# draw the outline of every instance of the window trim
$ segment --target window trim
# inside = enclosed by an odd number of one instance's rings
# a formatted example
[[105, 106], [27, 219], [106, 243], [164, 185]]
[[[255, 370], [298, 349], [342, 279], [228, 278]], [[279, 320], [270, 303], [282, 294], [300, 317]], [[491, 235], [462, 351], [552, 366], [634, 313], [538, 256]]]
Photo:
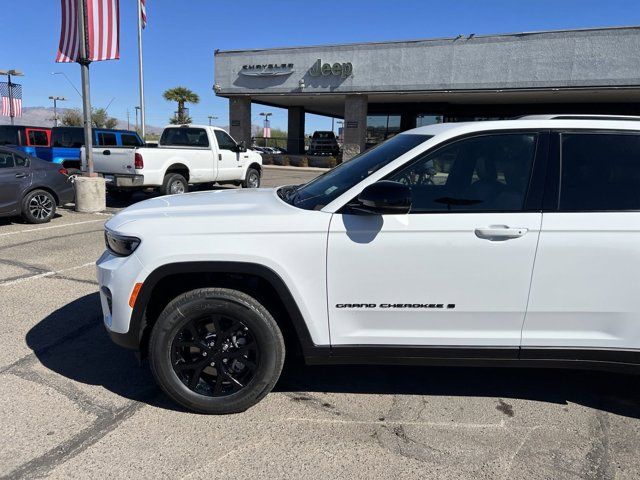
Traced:
[[614, 135], [633, 135], [640, 136], [640, 131], [636, 130], [596, 128], [568, 128], [564, 129], [553, 129], [551, 133], [549, 173], [546, 188], [548, 200], [546, 198], [543, 207], [543, 212], [550, 213], [569, 213], [573, 214], [588, 213], [592, 214], [603, 213], [639, 213], [640, 209], [633, 209], [621, 210], [617, 209], [609, 210], [561, 210], [560, 207], [562, 176], [562, 144], [561, 140], [563, 134], [591, 134]]
[[[521, 128], [523, 129], [502, 129], [471, 132], [448, 139], [420, 153], [377, 181], [387, 180], [398, 172], [427, 155], [431, 155], [439, 150], [457, 142], [473, 138], [506, 134], [536, 134], [538, 138], [533, 160], [523, 208], [519, 210], [449, 210], [416, 212], [410, 211], [409, 214], [426, 215], [485, 213], [508, 213], [512, 214], [521, 213], [542, 212], [544, 193], [546, 186], [546, 175], [549, 152], [550, 129]], [[349, 206], [358, 200], [356, 196], [335, 212], [342, 215], [348, 213]], [[531, 195], [533, 191], [536, 195]]]

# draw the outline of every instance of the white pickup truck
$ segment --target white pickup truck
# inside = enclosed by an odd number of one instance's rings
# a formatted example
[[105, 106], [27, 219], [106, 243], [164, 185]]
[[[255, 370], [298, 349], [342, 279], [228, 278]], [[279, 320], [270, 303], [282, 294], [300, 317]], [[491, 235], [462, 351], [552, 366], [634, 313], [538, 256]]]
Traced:
[[[238, 143], [222, 129], [216, 127], [197, 125], [165, 126], [157, 147], [143, 147], [127, 148], [103, 146], [93, 149], [94, 167], [95, 172], [105, 177], [108, 190], [124, 192], [138, 189], [158, 187], [162, 194], [175, 194], [187, 192], [189, 184], [218, 183], [228, 183], [240, 185], [246, 188], [258, 188], [260, 184], [262, 165], [262, 158], [259, 153], [246, 149], [242, 143]], [[83, 150], [82, 157], [84, 167], [87, 161]]]

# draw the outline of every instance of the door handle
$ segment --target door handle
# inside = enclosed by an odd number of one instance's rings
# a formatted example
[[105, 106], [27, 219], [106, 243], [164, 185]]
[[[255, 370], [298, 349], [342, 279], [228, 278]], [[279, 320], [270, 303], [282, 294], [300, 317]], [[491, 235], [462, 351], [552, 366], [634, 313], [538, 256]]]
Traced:
[[16, 173], [15, 176], [15, 178], [25, 178], [29, 175], [25, 173]]
[[109, 155], [111, 154], [110, 150], [104, 150], [103, 153], [103, 155]]
[[528, 232], [528, 228], [520, 227], [512, 228], [505, 225], [490, 225], [492, 226], [476, 228], [475, 233], [478, 238], [497, 241], [518, 238], [523, 236]]
[[218, 160], [221, 161], [222, 161], [222, 154], [219, 153], [218, 156]]

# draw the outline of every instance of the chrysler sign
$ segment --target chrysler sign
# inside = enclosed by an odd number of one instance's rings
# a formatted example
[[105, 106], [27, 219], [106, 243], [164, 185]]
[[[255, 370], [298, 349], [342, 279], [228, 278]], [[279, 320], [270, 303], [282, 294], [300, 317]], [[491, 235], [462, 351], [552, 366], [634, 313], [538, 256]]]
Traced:
[[264, 77], [275, 76], [290, 75], [293, 71], [293, 63], [274, 63], [272, 64], [265, 64], [243, 65], [239, 73], [246, 76], [253, 76]]

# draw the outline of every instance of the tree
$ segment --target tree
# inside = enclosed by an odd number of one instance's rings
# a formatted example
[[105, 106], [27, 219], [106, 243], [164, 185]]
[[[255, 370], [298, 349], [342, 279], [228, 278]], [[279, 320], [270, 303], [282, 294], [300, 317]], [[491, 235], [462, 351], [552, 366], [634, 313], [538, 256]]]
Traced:
[[63, 126], [83, 126], [83, 116], [79, 109], [69, 109], [65, 110], [61, 117], [60, 121]]
[[[92, 126], [98, 128], [106, 128], [111, 129], [117, 127], [118, 119], [109, 116], [104, 108], [93, 109], [92, 116]], [[83, 113], [78, 109], [69, 109], [64, 112], [61, 118], [61, 124], [64, 126], [83, 126]]]
[[163, 94], [163, 98], [168, 101], [177, 101], [178, 107], [176, 114], [170, 119], [170, 123], [175, 124], [182, 124], [191, 123], [191, 119], [187, 114], [185, 110], [185, 104], [188, 103], [197, 104], [200, 100], [198, 95], [194, 92], [183, 86], [179, 86], [166, 90]]
[[117, 119], [108, 116], [107, 111], [103, 108], [93, 109], [91, 117], [92, 117], [92, 126], [98, 128], [114, 128], [118, 124]]

